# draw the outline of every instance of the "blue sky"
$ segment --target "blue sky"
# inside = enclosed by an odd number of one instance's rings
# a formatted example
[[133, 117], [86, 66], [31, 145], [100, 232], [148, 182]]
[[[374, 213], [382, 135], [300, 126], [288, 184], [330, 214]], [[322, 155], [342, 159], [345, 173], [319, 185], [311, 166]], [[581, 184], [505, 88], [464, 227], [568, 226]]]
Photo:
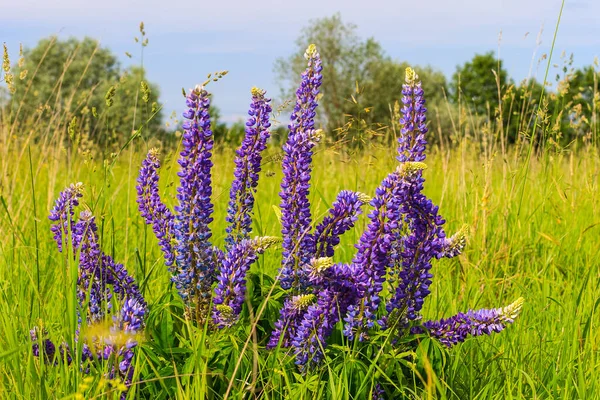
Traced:
[[[537, 59], [549, 50], [561, 4], [561, 0], [429, 0], [415, 1], [393, 0], [304, 0], [300, 1], [166, 0], [127, 1], [107, 0], [92, 1], [66, 0], [47, 1], [41, 0], [0, 0], [0, 42], [5, 42], [16, 52], [20, 43], [33, 47], [39, 38], [55, 34], [65, 38], [69, 36], [92, 36], [118, 54], [123, 65], [139, 62], [139, 48], [132, 38], [138, 34], [139, 21], [144, 21], [150, 42], [143, 56], [150, 80], [159, 84], [166, 114], [182, 108], [181, 87], [188, 88], [204, 80], [207, 73], [219, 70], [229, 70], [229, 75], [211, 88], [224, 120], [230, 122], [244, 118], [249, 101], [249, 91], [252, 86], [264, 87], [275, 98], [279, 92], [273, 69], [274, 61], [279, 57], [289, 55], [295, 48], [295, 41], [301, 29], [310, 20], [340, 12], [344, 21], [357, 24], [359, 36], [376, 38], [391, 58], [418, 65], [431, 64], [450, 76], [458, 65], [471, 58], [474, 53], [498, 49], [512, 78], [517, 81], [528, 77], [533, 63], [532, 74], [541, 80], [545, 65], [538, 68]], [[575, 53], [575, 66], [590, 64], [600, 53], [600, 0], [567, 0], [558, 34], [553, 62], [559, 64], [561, 52]], [[130, 61], [125, 55], [125, 50], [135, 55]]]

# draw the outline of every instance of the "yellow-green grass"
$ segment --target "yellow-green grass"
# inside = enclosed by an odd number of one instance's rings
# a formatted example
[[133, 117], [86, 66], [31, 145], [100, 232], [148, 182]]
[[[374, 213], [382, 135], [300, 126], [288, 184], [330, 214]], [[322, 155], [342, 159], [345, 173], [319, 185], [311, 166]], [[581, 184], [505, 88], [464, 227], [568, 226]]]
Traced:
[[[72, 181], [85, 183], [84, 205], [97, 215], [103, 250], [124, 264], [140, 284], [151, 309], [145, 339], [136, 356], [138, 382], [130, 392], [131, 397], [221, 398], [239, 361], [229, 398], [249, 398], [249, 391], [262, 398], [367, 398], [375, 381], [386, 382], [389, 371], [381, 370], [351, 351], [340, 352], [333, 349], [324, 367], [303, 377], [295, 372], [292, 358], [283, 352], [264, 351], [264, 338], [282, 300], [278, 287], [266, 298], [280, 261], [279, 250], [268, 250], [253, 267], [254, 279], [242, 321], [232, 330], [209, 334], [182, 321], [178, 298], [172, 286], [156, 240], [137, 212], [135, 180], [147, 147], [141, 141], [106, 163], [99, 157], [94, 161], [56, 144], [39, 143], [5, 135], [2, 143], [0, 225], [0, 397], [21, 399], [108, 396], [117, 397], [113, 387], [100, 380], [102, 372], [93, 370], [89, 382], [76, 367], [46, 365], [32, 355], [28, 331], [35, 325], [46, 327], [54, 340], [72, 340], [73, 309], [72, 266], [57, 250], [49, 229], [48, 213], [60, 191]], [[467, 224], [470, 228], [468, 247], [458, 259], [434, 261], [432, 293], [426, 300], [424, 318], [446, 317], [471, 308], [503, 307], [522, 295], [526, 301], [521, 316], [502, 333], [471, 339], [443, 355], [443, 367], [435, 360], [425, 362], [411, 385], [393, 382], [420, 397], [500, 399], [509, 398], [600, 398], [599, 316], [600, 290], [600, 160], [593, 146], [560, 154], [546, 153], [529, 161], [524, 157], [483, 152], [465, 139], [452, 149], [429, 148], [425, 191], [440, 207], [449, 234]], [[373, 148], [354, 154], [335, 152], [323, 143], [315, 156], [311, 200], [314, 219], [319, 221], [342, 188], [371, 194], [395, 164], [395, 148]], [[281, 173], [279, 161], [264, 162], [257, 195], [254, 229], [255, 235], [281, 235], [276, 211]], [[212, 225], [215, 244], [222, 245], [226, 226], [224, 222], [233, 167], [233, 149], [216, 147], [213, 172], [215, 213]], [[177, 183], [176, 152], [162, 153], [161, 185], [165, 202], [173, 206]], [[355, 251], [353, 246], [368, 221], [363, 214], [354, 230], [346, 234], [336, 254], [336, 261], [350, 261]], [[260, 316], [255, 335], [250, 314]], [[277, 155], [281, 149], [270, 147], [266, 154]]]

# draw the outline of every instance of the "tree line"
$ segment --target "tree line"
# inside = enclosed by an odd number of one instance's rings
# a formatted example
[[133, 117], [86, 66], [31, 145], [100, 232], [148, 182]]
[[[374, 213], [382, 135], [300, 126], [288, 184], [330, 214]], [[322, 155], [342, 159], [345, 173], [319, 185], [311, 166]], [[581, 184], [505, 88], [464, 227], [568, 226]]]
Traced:
[[[23, 49], [18, 63], [6, 68], [7, 56], [4, 65], [6, 75], [10, 68], [11, 80], [22, 80], [19, 85], [11, 85], [8, 97], [2, 104], [3, 120], [23, 129], [39, 129], [50, 120], [62, 128], [72, 141], [86, 141], [110, 150], [117, 149], [137, 134], [163, 141], [176, 137], [163, 122], [164, 116], [160, 106], [158, 85], [148, 81], [142, 66], [121, 68], [116, 55], [90, 38], [59, 40], [53, 37], [41, 40], [33, 49]], [[414, 67], [420, 75], [431, 112], [429, 124], [433, 140], [450, 140], [460, 129], [456, 123], [467, 118], [488, 121], [508, 145], [517, 141], [520, 135], [527, 135], [537, 118], [554, 120], [555, 140], [564, 145], [594, 130], [598, 102], [598, 63], [579, 69], [572, 68], [572, 59], [567, 59], [555, 87], [551, 89], [532, 79], [517, 83], [510, 79], [502, 63], [492, 52], [474, 55], [472, 59], [458, 66], [450, 79], [433, 66]], [[364, 39], [358, 36], [356, 25], [344, 22], [338, 13], [330, 17], [313, 20], [301, 31], [296, 43], [296, 50], [290, 57], [278, 59], [274, 68], [281, 90], [281, 99], [292, 98], [293, 82], [305, 67], [304, 50], [309, 43], [317, 43], [323, 62], [324, 74], [319, 122], [334, 140], [358, 147], [371, 140], [391, 140], [397, 124], [404, 72], [409, 63], [392, 60], [374, 38]], [[229, 126], [219, 120], [219, 110], [215, 107], [213, 111], [213, 129], [217, 140], [238, 144], [244, 130], [243, 121]], [[143, 48], [148, 42], [141, 24], [139, 42]]]

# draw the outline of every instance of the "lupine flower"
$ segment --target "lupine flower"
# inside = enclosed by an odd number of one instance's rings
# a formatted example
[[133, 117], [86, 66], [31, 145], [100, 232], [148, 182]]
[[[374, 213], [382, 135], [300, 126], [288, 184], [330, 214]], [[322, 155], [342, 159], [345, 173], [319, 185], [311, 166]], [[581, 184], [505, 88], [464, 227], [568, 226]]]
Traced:
[[465, 340], [469, 335], [473, 336], [488, 335], [494, 332], [500, 332], [509, 324], [513, 323], [520, 312], [525, 299], [520, 298], [511, 304], [502, 308], [490, 309], [470, 310], [466, 313], [460, 313], [452, 317], [435, 321], [427, 321], [420, 327], [413, 328], [413, 333], [427, 333], [438, 340], [447, 347], [451, 347]]
[[371, 201], [370, 197], [361, 193], [344, 190], [339, 193], [328, 214], [315, 229], [313, 236], [316, 249], [313, 253], [313, 257], [332, 257], [334, 253], [334, 247], [339, 244], [341, 235], [353, 227], [362, 211], [361, 209], [362, 205], [367, 204]]
[[316, 304], [309, 306], [297, 330], [297, 332], [292, 342], [296, 358], [296, 364], [303, 366], [309, 362], [317, 363], [321, 361], [323, 357], [323, 350], [325, 346], [325, 340], [337, 322], [337, 304], [341, 299], [341, 294], [326, 289], [319, 292]]
[[269, 129], [270, 125], [269, 116], [271, 112], [270, 99], [265, 97], [265, 91], [254, 87], [252, 91], [252, 101], [249, 112], [249, 118], [246, 122], [245, 137], [240, 147], [236, 152], [234, 178], [230, 192], [230, 199], [226, 221], [230, 224], [226, 228], [227, 235], [226, 240], [228, 248], [243, 239], [248, 239], [252, 222], [252, 211], [254, 203], [254, 197], [261, 169], [262, 153], [266, 147], [266, 143], [270, 135]]
[[426, 140], [425, 136], [428, 131], [426, 124], [426, 113], [424, 93], [417, 75], [411, 67], [406, 69], [406, 82], [402, 87], [402, 100], [403, 106], [401, 110], [402, 115], [400, 121], [401, 127], [401, 134], [398, 140], [399, 144], [398, 153], [399, 151], [398, 161], [402, 162], [411, 161], [425, 161], [425, 156]]
[[311, 44], [306, 51], [305, 56], [308, 62], [308, 68], [303, 72], [300, 86], [296, 92], [296, 102], [289, 127], [290, 132], [286, 143], [283, 148], [284, 154], [282, 165], [283, 169], [283, 178], [280, 191], [282, 216], [283, 254], [282, 267], [280, 271], [280, 279], [281, 287], [285, 289], [299, 288], [301, 279], [299, 272], [300, 268], [312, 258], [311, 250], [313, 242], [310, 232], [312, 221], [308, 196], [310, 185], [312, 154], [312, 149], [320, 137], [314, 129], [314, 118], [316, 114], [317, 98], [322, 79], [321, 73], [322, 69], [320, 57], [315, 46]]
[[79, 199], [82, 197], [83, 183], [75, 183], [77, 184], [72, 184], [61, 193], [49, 215], [49, 219], [56, 223], [52, 225], [51, 229], [54, 239], [57, 243], [60, 252], [63, 248], [62, 239], [69, 236], [69, 229], [71, 229], [74, 224], [73, 220], [74, 212], [74, 208], [79, 205]]
[[187, 95], [188, 110], [182, 114], [186, 120], [183, 125], [184, 130], [182, 144], [183, 148], [181, 152], [179, 162], [181, 170], [178, 174], [180, 178], [180, 185], [177, 190], [177, 198], [179, 203], [175, 208], [174, 236], [176, 240], [176, 271], [173, 280], [188, 309], [197, 312], [194, 319], [201, 321], [205, 318], [210, 300], [211, 286], [215, 278], [215, 267], [211, 253], [211, 245], [209, 241], [211, 234], [209, 225], [212, 220], [213, 206], [211, 202], [212, 189], [211, 180], [213, 138], [210, 123], [209, 108], [210, 102], [208, 92], [199, 85]]
[[214, 305], [213, 314], [213, 319], [219, 328], [232, 326], [237, 320], [242, 308], [245, 297], [246, 289], [246, 275], [249, 268], [257, 259], [259, 254], [263, 253], [266, 249], [282, 241], [274, 237], [260, 237], [253, 240], [244, 239], [234, 245], [225, 256], [221, 264], [218, 278], [218, 282], [213, 301]]
[[360, 238], [357, 253], [353, 260], [358, 269], [364, 272], [364, 284], [367, 288], [365, 295], [358, 304], [353, 304], [349, 306], [345, 325], [344, 334], [352, 340], [358, 335], [358, 339], [363, 342], [367, 337], [366, 330], [372, 326], [376, 318], [376, 312], [381, 300], [379, 294], [383, 288], [387, 267], [390, 263], [390, 253], [394, 231], [401, 222], [400, 213], [400, 205], [401, 197], [398, 193], [400, 189], [402, 180], [399, 172], [395, 171], [386, 177], [377, 189], [376, 194], [370, 204], [374, 208], [368, 216], [370, 220], [366, 230]]
[[[77, 297], [78, 301], [79, 324], [75, 334], [77, 340], [83, 340], [82, 361], [109, 360], [119, 361], [120, 365], [108, 366], [108, 377], [113, 378], [118, 375], [124, 378], [126, 385], [130, 385], [133, 374], [131, 363], [133, 356], [133, 348], [138, 343], [133, 340], [128, 340], [122, 344], [116, 339], [122, 335], [131, 335], [143, 329], [143, 319], [146, 312], [146, 304], [133, 279], [127, 272], [122, 264], [115, 263], [113, 259], [100, 250], [95, 218], [89, 210], [82, 211], [78, 220], [74, 219], [74, 210], [82, 196], [82, 184], [68, 186], [60, 195], [48, 218], [54, 222], [51, 228], [60, 251], [64, 250], [63, 239], [72, 245], [72, 256], [78, 261]], [[80, 337], [81, 324], [85, 318], [86, 330], [93, 332], [106, 321], [106, 315], [112, 311], [113, 293], [122, 305], [119, 316], [113, 318], [113, 325], [108, 336], [91, 334], [84, 338]], [[68, 345], [64, 344], [59, 347], [62, 359], [69, 363], [73, 360]], [[51, 341], [44, 338], [45, 354], [56, 353], [55, 346]], [[38, 342], [38, 329], [34, 328], [30, 333], [31, 339]], [[39, 343], [33, 343], [34, 355], [39, 356]], [[84, 371], [90, 371], [88, 366]]]
[[453, 258], [457, 256], [462, 253], [462, 251], [466, 245], [467, 239], [468, 226], [464, 225], [459, 231], [449, 238], [446, 237], [442, 245], [442, 256], [449, 258]]
[[256, 258], [273, 240], [264, 238], [255, 242], [248, 239], [251, 228], [254, 195], [258, 181], [263, 150], [270, 135], [269, 131], [270, 99], [266, 98], [264, 90], [252, 88], [252, 102], [246, 127], [246, 136], [237, 153], [233, 184], [231, 189], [227, 220], [226, 253], [215, 247], [209, 242], [212, 234], [209, 228], [213, 213], [211, 179], [213, 139], [210, 127], [209, 104], [209, 93], [199, 85], [186, 96], [187, 110], [182, 114], [186, 120], [183, 125], [184, 132], [179, 162], [181, 169], [179, 173], [180, 185], [177, 190], [178, 204], [172, 214], [161, 201], [158, 192], [158, 170], [160, 166], [156, 153], [151, 150], [142, 166], [138, 180], [138, 204], [146, 223], [151, 224], [165, 255], [166, 264], [171, 267], [173, 281], [186, 307], [186, 314], [200, 324], [204, 323], [209, 315], [209, 308], [212, 284], [218, 280], [214, 305], [212, 314], [218, 327], [230, 326], [237, 320], [244, 299], [246, 271]]
[[296, 331], [301, 322], [308, 307], [314, 302], [316, 298], [315, 294], [307, 294], [292, 296], [285, 300], [284, 304], [280, 311], [280, 317], [275, 324], [275, 328], [271, 335], [271, 336], [266, 348], [274, 348], [281, 344], [281, 347], [287, 347], [291, 345], [292, 338], [296, 336]]
[[[432, 259], [441, 257], [444, 253], [444, 248], [449, 246], [442, 226], [445, 222], [438, 212], [438, 208], [432, 201], [422, 194], [424, 179], [420, 170], [408, 175], [402, 181], [402, 199], [401, 213], [405, 227], [395, 231], [392, 247], [392, 266], [391, 273], [397, 277], [393, 296], [386, 304], [387, 315], [379, 320], [381, 327], [393, 326], [397, 329], [404, 329], [410, 321], [417, 319], [425, 298], [430, 292], [429, 287], [433, 276], [430, 272]], [[402, 126], [398, 149], [398, 159], [401, 163], [401, 168], [412, 163], [424, 160], [426, 144], [426, 112], [424, 94], [417, 74], [410, 68], [406, 69], [406, 82], [403, 86], [403, 107], [400, 122]]]
[[372, 400], [384, 400], [385, 398], [385, 392], [381, 384], [377, 383], [374, 387], [373, 389], [372, 396]]
[[136, 187], [138, 195], [137, 200], [140, 213], [147, 224], [151, 224], [165, 258], [165, 264], [170, 267], [175, 262], [175, 254], [172, 246], [174, 217], [172, 213], [161, 200], [158, 186], [160, 163], [157, 149], [151, 149], [143, 163], [137, 180], [138, 184]]
[[406, 182], [408, 199], [402, 206], [401, 211], [411, 232], [404, 236], [402, 242], [403, 248], [399, 259], [401, 267], [397, 284], [393, 296], [386, 305], [386, 310], [390, 315], [397, 309], [399, 321], [393, 321], [397, 328], [404, 328], [408, 322], [417, 319], [423, 305], [425, 297], [430, 294], [429, 287], [433, 276], [430, 272], [432, 259], [439, 258], [442, 251], [442, 244], [445, 239], [445, 233], [441, 227], [445, 222], [438, 213], [438, 207], [418, 191], [410, 190], [415, 188], [414, 184], [421, 186], [418, 182], [420, 178], [412, 182]]
[[40, 355], [40, 343], [42, 346], [44, 355], [47, 361], [51, 361], [54, 357], [56, 350], [54, 343], [49, 339], [45, 338], [46, 334], [45, 330], [42, 333], [38, 327], [34, 327], [34, 328], [30, 330], [30, 339], [34, 344], [32, 345], [32, 349], [34, 356], [39, 357]]
[[331, 258], [319, 258], [312, 261], [306, 268], [310, 270], [307, 275], [317, 294], [317, 302], [309, 306], [300, 323], [293, 338], [292, 343], [296, 357], [296, 363], [303, 369], [310, 363], [315, 364], [322, 360], [327, 338], [331, 333], [342, 315], [346, 313], [350, 305], [356, 303], [360, 298], [364, 289], [362, 272], [353, 264], [333, 264]]

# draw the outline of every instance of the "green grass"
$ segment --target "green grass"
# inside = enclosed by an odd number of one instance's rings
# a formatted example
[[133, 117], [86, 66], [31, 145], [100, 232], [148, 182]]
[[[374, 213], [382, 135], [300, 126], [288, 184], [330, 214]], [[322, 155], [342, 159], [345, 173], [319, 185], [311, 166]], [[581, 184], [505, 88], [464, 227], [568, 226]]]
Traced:
[[[102, 371], [92, 371], [89, 379], [74, 366], [44, 364], [32, 356], [27, 332], [35, 325], [45, 326], [55, 341], [72, 340], [74, 317], [72, 267], [54, 246], [46, 216], [59, 192], [70, 182], [85, 182], [85, 204], [98, 218], [103, 250], [125, 264], [139, 283], [150, 306], [144, 343], [136, 353], [137, 384], [130, 392], [133, 398], [221, 398], [230, 387], [230, 398], [368, 398], [374, 381], [386, 382], [388, 390], [402, 389], [407, 396], [462, 399], [523, 398], [589, 399], [600, 397], [600, 386], [596, 372], [600, 366], [598, 318], [600, 299], [599, 253], [600, 213], [600, 157], [593, 146], [557, 153], [546, 152], [530, 160], [524, 183], [524, 156], [483, 151], [465, 138], [451, 149], [435, 147], [428, 153], [425, 192], [439, 205], [450, 233], [467, 223], [471, 229], [468, 247], [460, 258], [434, 262], [434, 283], [424, 311], [425, 318], [441, 318], [472, 308], [504, 306], [522, 295], [526, 300], [522, 315], [502, 333], [471, 339], [448, 352], [422, 342], [417, 363], [401, 362], [409, 378], [400, 382], [391, 370], [378, 368], [377, 354], [359, 354], [363, 349], [342, 350], [338, 345], [328, 347], [328, 360], [322, 368], [303, 376], [296, 372], [292, 358], [283, 351], [264, 351], [265, 340], [283, 297], [278, 287], [269, 294], [280, 259], [279, 250], [268, 250], [253, 268], [248, 298], [242, 321], [233, 329], [212, 334], [183, 320], [180, 301], [171, 285], [155, 238], [138, 214], [135, 199], [135, 178], [146, 148], [140, 143], [124, 151], [111, 166], [50, 144], [45, 145], [2, 136], [0, 222], [0, 396], [19, 399], [70, 398], [77, 392], [86, 398], [118, 396], [111, 386], [101, 381]], [[352, 155], [334, 152], [322, 144], [314, 163], [312, 198], [313, 214], [318, 221], [341, 188], [371, 193], [395, 164], [393, 148], [379, 148]], [[263, 166], [256, 205], [254, 234], [280, 236], [276, 211], [281, 173], [279, 163], [268, 163]], [[212, 225], [215, 242], [221, 246], [224, 238], [224, 221], [233, 166], [233, 151], [219, 147], [215, 154], [214, 183], [215, 220]], [[168, 203], [173, 205], [177, 167], [175, 154], [163, 154], [162, 186]], [[345, 236], [335, 257], [340, 261], [351, 261], [355, 244], [367, 221], [363, 214], [355, 230]], [[268, 154], [277, 154], [280, 149], [270, 148]], [[338, 333], [332, 340], [341, 345]]]

